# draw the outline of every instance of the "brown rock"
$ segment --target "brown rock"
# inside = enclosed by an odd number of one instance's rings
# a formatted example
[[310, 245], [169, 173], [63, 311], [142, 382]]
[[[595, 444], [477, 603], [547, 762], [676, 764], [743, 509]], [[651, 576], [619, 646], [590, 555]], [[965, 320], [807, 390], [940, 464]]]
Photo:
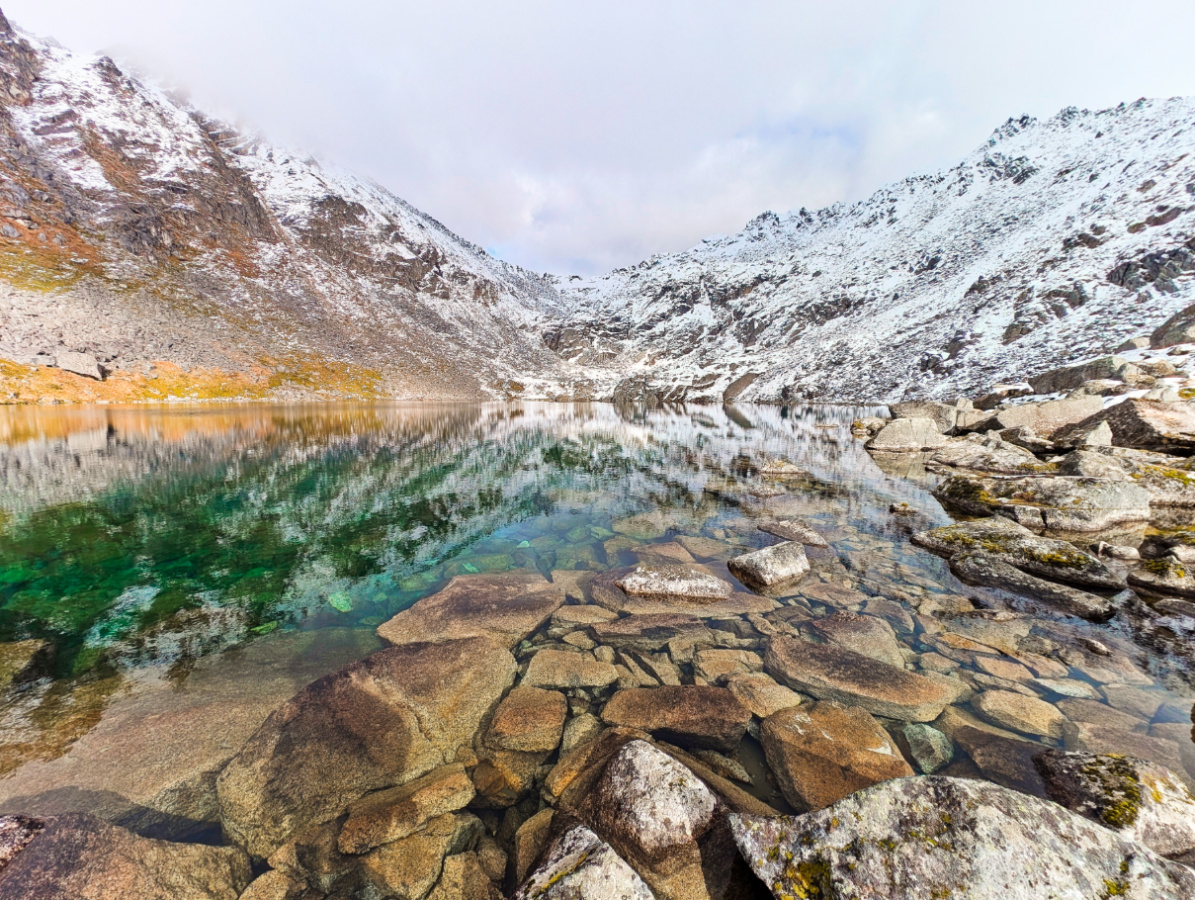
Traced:
[[266, 856], [306, 825], [331, 818], [368, 792], [409, 781], [453, 760], [459, 747], [471, 744], [481, 722], [515, 677], [515, 661], [506, 649], [485, 638], [472, 638], [433, 644], [410, 644], [383, 650], [316, 681], [274, 712], [219, 775], [217, 786], [222, 824], [228, 836], [257, 856]]
[[809, 631], [830, 643], [894, 666], [898, 668], [904, 668], [904, 659], [899, 642], [892, 627], [882, 619], [867, 615], [862, 615], [846, 611], [840, 611], [823, 618], [815, 620], [809, 625]]
[[280, 870], [269, 870], [262, 874], [251, 883], [240, 896], [239, 900], [296, 900], [309, 888], [305, 883]]
[[568, 711], [567, 701], [563, 693], [527, 686], [520, 686], [513, 689], [501, 703], [496, 711], [484, 740], [491, 748], [526, 752], [551, 751], [559, 745]]
[[763, 659], [754, 652], [743, 650], [719, 649], [708, 649], [696, 652], [693, 659], [694, 673], [705, 679], [710, 684], [724, 684], [732, 677], [736, 675], [762, 671]]
[[524, 752], [484, 749], [479, 762], [474, 769], [472, 776], [477, 793], [472, 805], [478, 808], [503, 808], [512, 806], [531, 790], [540, 765], [547, 757], [547, 752]]
[[781, 710], [799, 706], [801, 702], [801, 696], [788, 688], [777, 683], [771, 676], [763, 672], [732, 676], [727, 683], [727, 687], [747, 710], [760, 719], [764, 719]]
[[444, 589], [419, 601], [377, 628], [379, 636], [394, 645], [485, 636], [510, 649], [536, 631], [564, 603], [564, 592], [537, 573], [520, 572], [489, 575], [468, 575], [454, 577]]
[[73, 814], [13, 823], [16, 817], [0, 817], [0, 847], [7, 831], [10, 837], [7, 862], [0, 862], [0, 900], [161, 900], [235, 900], [251, 879], [249, 858], [237, 848], [175, 843], [144, 838], [85, 814]]
[[549, 808], [540, 811], [524, 822], [517, 830], [514, 839], [515, 881], [521, 884], [530, 872], [546, 846], [551, 833], [552, 822], [555, 811]]
[[502, 900], [502, 895], [489, 878], [484, 870], [476, 853], [466, 852], [449, 856], [444, 860], [439, 881], [426, 900]]
[[348, 817], [341, 830], [338, 840], [339, 851], [348, 854], [361, 854], [383, 844], [397, 840], [415, 832], [432, 818], [464, 808], [474, 797], [474, 787], [462, 764], [451, 764], [398, 787], [368, 795], [350, 807]]
[[928, 722], [937, 717], [951, 700], [952, 690], [921, 675], [906, 671], [844, 648], [817, 644], [780, 635], [770, 638], [765, 656], [765, 668], [780, 682], [822, 700], [831, 700], [846, 705], [856, 705], [873, 714], [908, 721]]
[[1043, 749], [1041, 745], [1004, 733], [999, 733], [966, 725], [952, 729], [952, 739], [970, 757], [984, 777], [1004, 787], [1040, 797], [1046, 796], [1044, 783], [1034, 764], [1034, 759]]
[[882, 781], [915, 774], [885, 731], [871, 715], [859, 708], [845, 709], [835, 704], [822, 702], [778, 712], [762, 722], [761, 736], [768, 762], [786, 799], [800, 810], [814, 810], [823, 808], [851, 793]]
[[598, 661], [591, 653], [580, 651], [576, 652], [550, 649], [539, 650], [533, 657], [521, 683], [524, 686], [556, 689], [599, 688], [613, 684], [619, 677], [613, 665]]
[[682, 746], [731, 751], [737, 748], [751, 716], [728, 689], [710, 686], [685, 685], [633, 689], [616, 692], [603, 710], [602, 719], [607, 723], [641, 730]]
[[1195, 410], [1186, 402], [1171, 403], [1140, 399], [1130, 399], [1104, 410], [1100, 415], [1112, 430], [1114, 446], [1188, 455], [1195, 451]]
[[16, 642], [0, 643], [0, 696], [12, 685], [35, 677], [47, 655], [49, 644], [42, 640], [34, 639]]
[[1012, 691], [998, 690], [988, 690], [977, 694], [972, 700], [972, 705], [983, 717], [997, 725], [1024, 733], [1060, 739], [1065, 716], [1053, 705], [1039, 699]]
[[701, 618], [676, 613], [633, 615], [607, 622], [592, 625], [588, 631], [598, 643], [621, 649], [656, 650], [677, 639], [688, 641], [698, 644], [712, 644], [715, 637]]
[[362, 858], [361, 869], [364, 883], [377, 897], [425, 898], [440, 878], [445, 858], [468, 850], [474, 846], [484, 830], [480, 820], [470, 814], [450, 813], [431, 820], [420, 831], [398, 841], [381, 846]]

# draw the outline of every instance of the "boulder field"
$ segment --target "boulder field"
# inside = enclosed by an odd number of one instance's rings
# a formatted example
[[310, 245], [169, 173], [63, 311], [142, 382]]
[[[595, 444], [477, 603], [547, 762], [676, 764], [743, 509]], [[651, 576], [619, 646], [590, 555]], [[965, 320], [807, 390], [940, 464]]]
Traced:
[[[916, 546], [944, 558], [958, 578], [1044, 604], [1044, 618], [1008, 608], [982, 608], [962, 593], [883, 590], [873, 555], [793, 515], [781, 491], [760, 502], [751, 539], [735, 543], [685, 536], [642, 546], [637, 565], [596, 573], [463, 575], [379, 625], [388, 646], [308, 684], [271, 713], [215, 776], [213, 801], [224, 846], [157, 841], [89, 816], [0, 816], [0, 897], [288, 900], [361, 897], [371, 900], [613, 900], [733, 900], [801, 897], [990, 898], [1195, 896], [1195, 764], [1183, 723], [1121, 640], [1096, 641], [1066, 622], [1136, 615], [1142, 571], [1181, 587], [1195, 558], [1195, 536], [1165, 532], [1115, 554], [1038, 529], [996, 507], [981, 519], [902, 531]], [[992, 475], [991, 467], [1060, 466], [1005, 438], [957, 438], [937, 433], [979, 479], [1066, 478], [1052, 473]], [[16, 648], [13, 680], [36, 662], [37, 647]], [[937, 429], [961, 416], [920, 415]], [[873, 575], [866, 584], [849, 573], [863, 566]], [[1034, 443], [1023, 425], [1015, 438]]]

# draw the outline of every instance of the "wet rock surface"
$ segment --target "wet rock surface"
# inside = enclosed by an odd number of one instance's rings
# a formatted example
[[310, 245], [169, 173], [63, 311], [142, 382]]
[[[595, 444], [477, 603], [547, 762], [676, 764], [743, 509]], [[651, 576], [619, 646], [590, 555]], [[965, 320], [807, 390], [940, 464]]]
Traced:
[[728, 563], [731, 572], [746, 584], [762, 587], [771, 587], [796, 581], [809, 572], [810, 567], [802, 544], [794, 541], [788, 541], [733, 558]]
[[683, 685], [674, 687], [640, 688], [618, 691], [604, 707], [602, 718], [609, 724], [632, 728], [651, 733], [661, 739], [684, 746], [735, 751], [751, 716], [729, 689], [711, 686]]

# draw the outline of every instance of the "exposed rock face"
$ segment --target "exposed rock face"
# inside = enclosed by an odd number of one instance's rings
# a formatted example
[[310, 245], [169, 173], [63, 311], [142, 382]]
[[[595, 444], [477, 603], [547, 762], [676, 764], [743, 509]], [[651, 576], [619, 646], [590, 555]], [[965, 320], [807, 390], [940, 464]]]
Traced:
[[809, 572], [810, 566], [802, 544], [794, 541], [788, 541], [735, 557], [728, 562], [729, 570], [744, 583], [761, 587], [770, 587], [794, 582]]
[[441, 876], [445, 859], [474, 847], [484, 829], [479, 819], [466, 813], [450, 813], [432, 819], [420, 830], [403, 839], [379, 847], [362, 857], [360, 867], [365, 889], [361, 893], [365, 896], [425, 898]]
[[1026, 572], [1049, 579], [1090, 587], [1113, 589], [1123, 587], [1123, 581], [1095, 556], [1080, 550], [1069, 542], [1040, 537], [1005, 517], [993, 517], [956, 524], [914, 534], [911, 542], [947, 558], [969, 553], [978, 553], [1001, 560]]
[[475, 637], [489, 638], [510, 649], [538, 629], [564, 603], [564, 592], [537, 573], [505, 573], [490, 575], [467, 575], [454, 577], [444, 589], [415, 603], [412, 607], [399, 613], [378, 628], [379, 637], [394, 645]]
[[960, 407], [951, 404], [929, 401], [908, 401], [890, 404], [891, 413], [895, 419], [910, 418], [927, 418], [934, 421], [939, 431], [943, 434], [950, 434], [954, 429], [959, 418]]
[[948, 443], [934, 419], [922, 417], [894, 419], [883, 427], [866, 445], [871, 450], [891, 452], [914, 452], [935, 449]]
[[1146, 345], [1159, 349], [1169, 347], [1177, 344], [1195, 341], [1195, 306], [1190, 306], [1181, 310], [1165, 321], [1153, 332]]
[[583, 824], [575, 823], [563, 831], [548, 848], [540, 865], [514, 895], [514, 900], [573, 900], [579, 898], [641, 900], [655, 900], [652, 892], [635, 871], [607, 844]]
[[462, 764], [453, 764], [436, 770], [398, 787], [370, 794], [350, 807], [348, 817], [340, 831], [338, 845], [341, 853], [362, 854], [378, 846], [403, 838], [417, 831], [432, 818], [464, 808], [474, 798], [474, 787]]
[[459, 747], [471, 744], [481, 721], [514, 680], [516, 662], [506, 649], [483, 637], [431, 644], [409, 644], [381, 651], [312, 683], [273, 713], [220, 774], [217, 784], [221, 821], [228, 836], [257, 856], [266, 856], [304, 826], [330, 818], [369, 791], [402, 784], [451, 761]]
[[821, 809], [858, 790], [888, 779], [913, 775], [912, 770], [884, 730], [871, 715], [859, 708], [844, 708], [832, 703], [820, 702], [798, 708], [782, 710], [764, 720], [761, 727], [761, 736], [768, 762], [786, 799], [797, 809], [810, 810]]
[[237, 848], [172, 843], [141, 837], [84, 813], [18, 822], [14, 829], [14, 817], [0, 817], [0, 847], [7, 843], [8, 849], [0, 850], [0, 897], [4, 900], [75, 900], [160, 900], [167, 897], [182, 900], [235, 900], [251, 879], [249, 858]]
[[1047, 750], [1034, 759], [1044, 780], [1049, 798], [1069, 809], [1117, 832], [1125, 838], [1138, 842], [1163, 856], [1177, 856], [1195, 849], [1195, 797], [1175, 774], [1157, 764], [1129, 757]]
[[797, 818], [730, 815], [731, 828], [745, 859], [778, 900], [787, 897], [957, 897], [972, 900], [1038, 900], [1043, 897], [1095, 898], [1121, 896], [1159, 900], [1195, 895], [1195, 873], [1054, 804], [990, 784], [936, 775], [886, 782], [849, 797], [824, 810]]
[[1126, 368], [1132, 365], [1125, 358], [1117, 356], [1108, 356], [1077, 365], [1054, 369], [1030, 379], [1029, 382], [1035, 394], [1046, 394], [1072, 390], [1081, 386], [1088, 381], [1100, 379], [1122, 378]]
[[1150, 518], [1150, 496], [1145, 489], [1128, 482], [1106, 479], [1066, 477], [982, 478], [954, 475], [934, 490], [933, 494], [945, 505], [971, 515], [1002, 515], [1036, 530], [1047, 529], [1070, 532], [1097, 532], [1117, 526], [1148, 522]]
[[1155, 594], [1176, 594], [1183, 597], [1195, 597], [1195, 569], [1172, 556], [1168, 555], [1160, 558], [1146, 560], [1141, 567], [1130, 573], [1128, 577], [1129, 584]]
[[953, 441], [934, 452], [927, 463], [932, 466], [945, 466], [965, 469], [977, 472], [1005, 475], [1034, 475], [1050, 469], [1050, 465], [1041, 463], [1032, 452], [1007, 441], [972, 435], [965, 439]]
[[714, 686], [684, 685], [652, 688], [634, 688], [617, 692], [606, 705], [602, 713], [603, 720], [610, 724], [638, 729], [682, 746], [728, 751], [736, 750], [751, 716], [728, 689]]
[[954, 699], [954, 693], [945, 685], [841, 647], [815, 644], [785, 636], [776, 636], [769, 639], [765, 660], [767, 671], [788, 686], [823, 700], [834, 701], [847, 706], [858, 706], [874, 715], [910, 721], [930, 722]]

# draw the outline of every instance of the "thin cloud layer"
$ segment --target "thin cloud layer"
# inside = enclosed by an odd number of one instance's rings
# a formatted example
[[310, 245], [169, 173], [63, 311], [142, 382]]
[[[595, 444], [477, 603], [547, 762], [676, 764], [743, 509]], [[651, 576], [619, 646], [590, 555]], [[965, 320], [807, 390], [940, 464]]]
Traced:
[[1049, 116], [1065, 106], [1103, 107], [1145, 96], [1195, 95], [1195, 56], [1189, 52], [1195, 9], [1189, 2], [1010, 2], [996, 8], [954, 3], [675, 2], [582, 4], [543, 2], [414, 4], [348, 0], [334, 7], [309, 0], [109, 0], [6, 0], [3, 10], [19, 25], [81, 51], [105, 51], [146, 76], [186, 90], [203, 108], [373, 178], [500, 257], [541, 271], [593, 273], [692, 245], [707, 235], [736, 231], [757, 213], [861, 199], [889, 180], [955, 163], [1010, 115]]

